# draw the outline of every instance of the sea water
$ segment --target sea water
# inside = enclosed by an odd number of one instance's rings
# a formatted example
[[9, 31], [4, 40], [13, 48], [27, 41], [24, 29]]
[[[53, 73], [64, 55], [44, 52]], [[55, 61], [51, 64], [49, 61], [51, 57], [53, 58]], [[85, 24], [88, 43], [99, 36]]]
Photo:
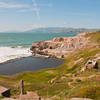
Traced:
[[31, 56], [31, 53], [30, 48], [32, 44], [32, 43], [45, 40], [50, 40], [54, 38], [55, 37], [66, 37], [78, 35], [75, 33], [68, 33], [70, 34], [66, 33], [0, 33], [0, 63], [1, 63], [5, 62], [9, 60], [18, 58]]
[[64, 60], [57, 59], [55, 58], [51, 58], [37, 57], [27, 57], [19, 60], [15, 60], [12, 62], [7, 63], [3, 64], [0, 64], [0, 75], [13, 75], [19, 73], [21, 73], [27, 71], [36, 71], [49, 68], [54, 68], [59, 66], [63, 64], [64, 62]]

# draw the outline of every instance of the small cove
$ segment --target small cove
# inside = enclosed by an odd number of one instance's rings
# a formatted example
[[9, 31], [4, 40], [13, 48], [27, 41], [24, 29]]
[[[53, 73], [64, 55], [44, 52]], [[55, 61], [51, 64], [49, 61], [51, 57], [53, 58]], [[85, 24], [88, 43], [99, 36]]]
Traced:
[[19, 73], [21, 73], [25, 71], [36, 71], [49, 68], [54, 68], [59, 66], [63, 64], [64, 62], [64, 60], [57, 59], [55, 58], [51, 58], [37, 57], [28, 57], [14, 61], [8, 63], [0, 64], [0, 75], [13, 75]]
[[[77, 33], [0, 33], [0, 63], [2, 63], [4, 64], [0, 64], [0, 75], [13, 75], [19, 73], [21, 73], [25, 71], [36, 71], [48, 68], [54, 68], [59, 66], [63, 64], [64, 62], [63, 60], [52, 58], [36, 57], [28, 57], [31, 56], [29, 49], [32, 44], [33, 43], [38, 41], [49, 40], [53, 39], [55, 37], [72, 37], [77, 35]], [[16, 59], [14, 60], [12, 61], [12, 59]], [[5, 62], [7, 61], [7, 62], [7, 63], [4, 63]], [[12, 62], [8, 62], [8, 61], [10, 61]], [[25, 58], [22, 57], [27, 57]], [[18, 58], [23, 58], [21, 59]]]

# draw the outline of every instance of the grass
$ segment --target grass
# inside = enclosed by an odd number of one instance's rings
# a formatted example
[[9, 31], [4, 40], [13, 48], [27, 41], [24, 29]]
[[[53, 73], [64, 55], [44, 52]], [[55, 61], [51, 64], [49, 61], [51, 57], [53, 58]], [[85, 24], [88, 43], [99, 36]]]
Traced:
[[[100, 100], [99, 96], [100, 94], [100, 80], [97, 78], [95, 77], [100, 77], [100, 73], [98, 69], [95, 69], [87, 70], [84, 72], [80, 73], [80, 69], [84, 66], [89, 59], [91, 59], [95, 58], [95, 55], [100, 54], [100, 47], [96, 48], [94, 46], [83, 48], [82, 50], [78, 50], [71, 53], [68, 57], [64, 59], [65, 61], [65, 63], [57, 68], [47, 69], [35, 72], [27, 72], [20, 74], [19, 74], [12, 76], [0, 76], [0, 85], [11, 88], [11, 96], [14, 97], [18, 97], [19, 93], [20, 95], [19, 84], [20, 80], [24, 80], [25, 84], [25, 91], [34, 91], [38, 93], [41, 96], [47, 98], [45, 97], [49, 97], [51, 98], [55, 96], [55, 98], [51, 99], [59, 100], [63, 100], [63, 98], [78, 97], [82, 97], [93, 98], [91, 99], [97, 98], [94, 100]], [[100, 36], [100, 32], [95, 33], [87, 34], [86, 37], [90, 37], [91, 42], [95, 43], [99, 43]], [[98, 60], [98, 65], [100, 68], [100, 60]], [[84, 88], [81, 88], [82, 87]]]
[[0, 96], [0, 99], [3, 99], [4, 97], [5, 96]]
[[72, 96], [74, 97], [85, 98], [90, 98], [94, 100], [100, 100], [100, 86], [87, 86], [89, 87], [82, 88], [76, 93]]
[[88, 37], [89, 37], [91, 41], [91, 42], [96, 43], [100, 43], [100, 31], [96, 32], [91, 33], [91, 36], [89, 33], [85, 36]]

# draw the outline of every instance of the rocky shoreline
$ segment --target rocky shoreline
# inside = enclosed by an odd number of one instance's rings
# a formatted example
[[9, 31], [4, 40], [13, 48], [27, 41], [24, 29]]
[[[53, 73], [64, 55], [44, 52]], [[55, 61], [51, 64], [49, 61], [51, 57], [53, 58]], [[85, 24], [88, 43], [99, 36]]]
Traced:
[[44, 41], [33, 43], [30, 49], [35, 56], [37, 54], [50, 57], [63, 58], [67, 57], [69, 53], [74, 52], [72, 51], [78, 50], [82, 48], [88, 44], [89, 43], [89, 39], [84, 36], [88, 33], [81, 33], [76, 36], [74, 37], [61, 37], [53, 38], [52, 40]]

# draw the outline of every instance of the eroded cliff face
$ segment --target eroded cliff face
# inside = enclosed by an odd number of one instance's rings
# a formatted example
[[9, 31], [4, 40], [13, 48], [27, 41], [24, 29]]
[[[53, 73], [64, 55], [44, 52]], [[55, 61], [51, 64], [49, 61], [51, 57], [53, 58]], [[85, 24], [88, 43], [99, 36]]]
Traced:
[[82, 48], [87, 45], [89, 41], [88, 38], [85, 37], [85, 34], [87, 33], [84, 33], [80, 34], [74, 37], [65, 37], [61, 38], [60, 36], [58, 39], [58, 37], [48, 41], [45, 41], [37, 42], [33, 44], [32, 45], [31, 49], [33, 53], [37, 54], [44, 55], [54, 56], [58, 58], [65, 57], [71, 52], [75, 50], [81, 49]]

